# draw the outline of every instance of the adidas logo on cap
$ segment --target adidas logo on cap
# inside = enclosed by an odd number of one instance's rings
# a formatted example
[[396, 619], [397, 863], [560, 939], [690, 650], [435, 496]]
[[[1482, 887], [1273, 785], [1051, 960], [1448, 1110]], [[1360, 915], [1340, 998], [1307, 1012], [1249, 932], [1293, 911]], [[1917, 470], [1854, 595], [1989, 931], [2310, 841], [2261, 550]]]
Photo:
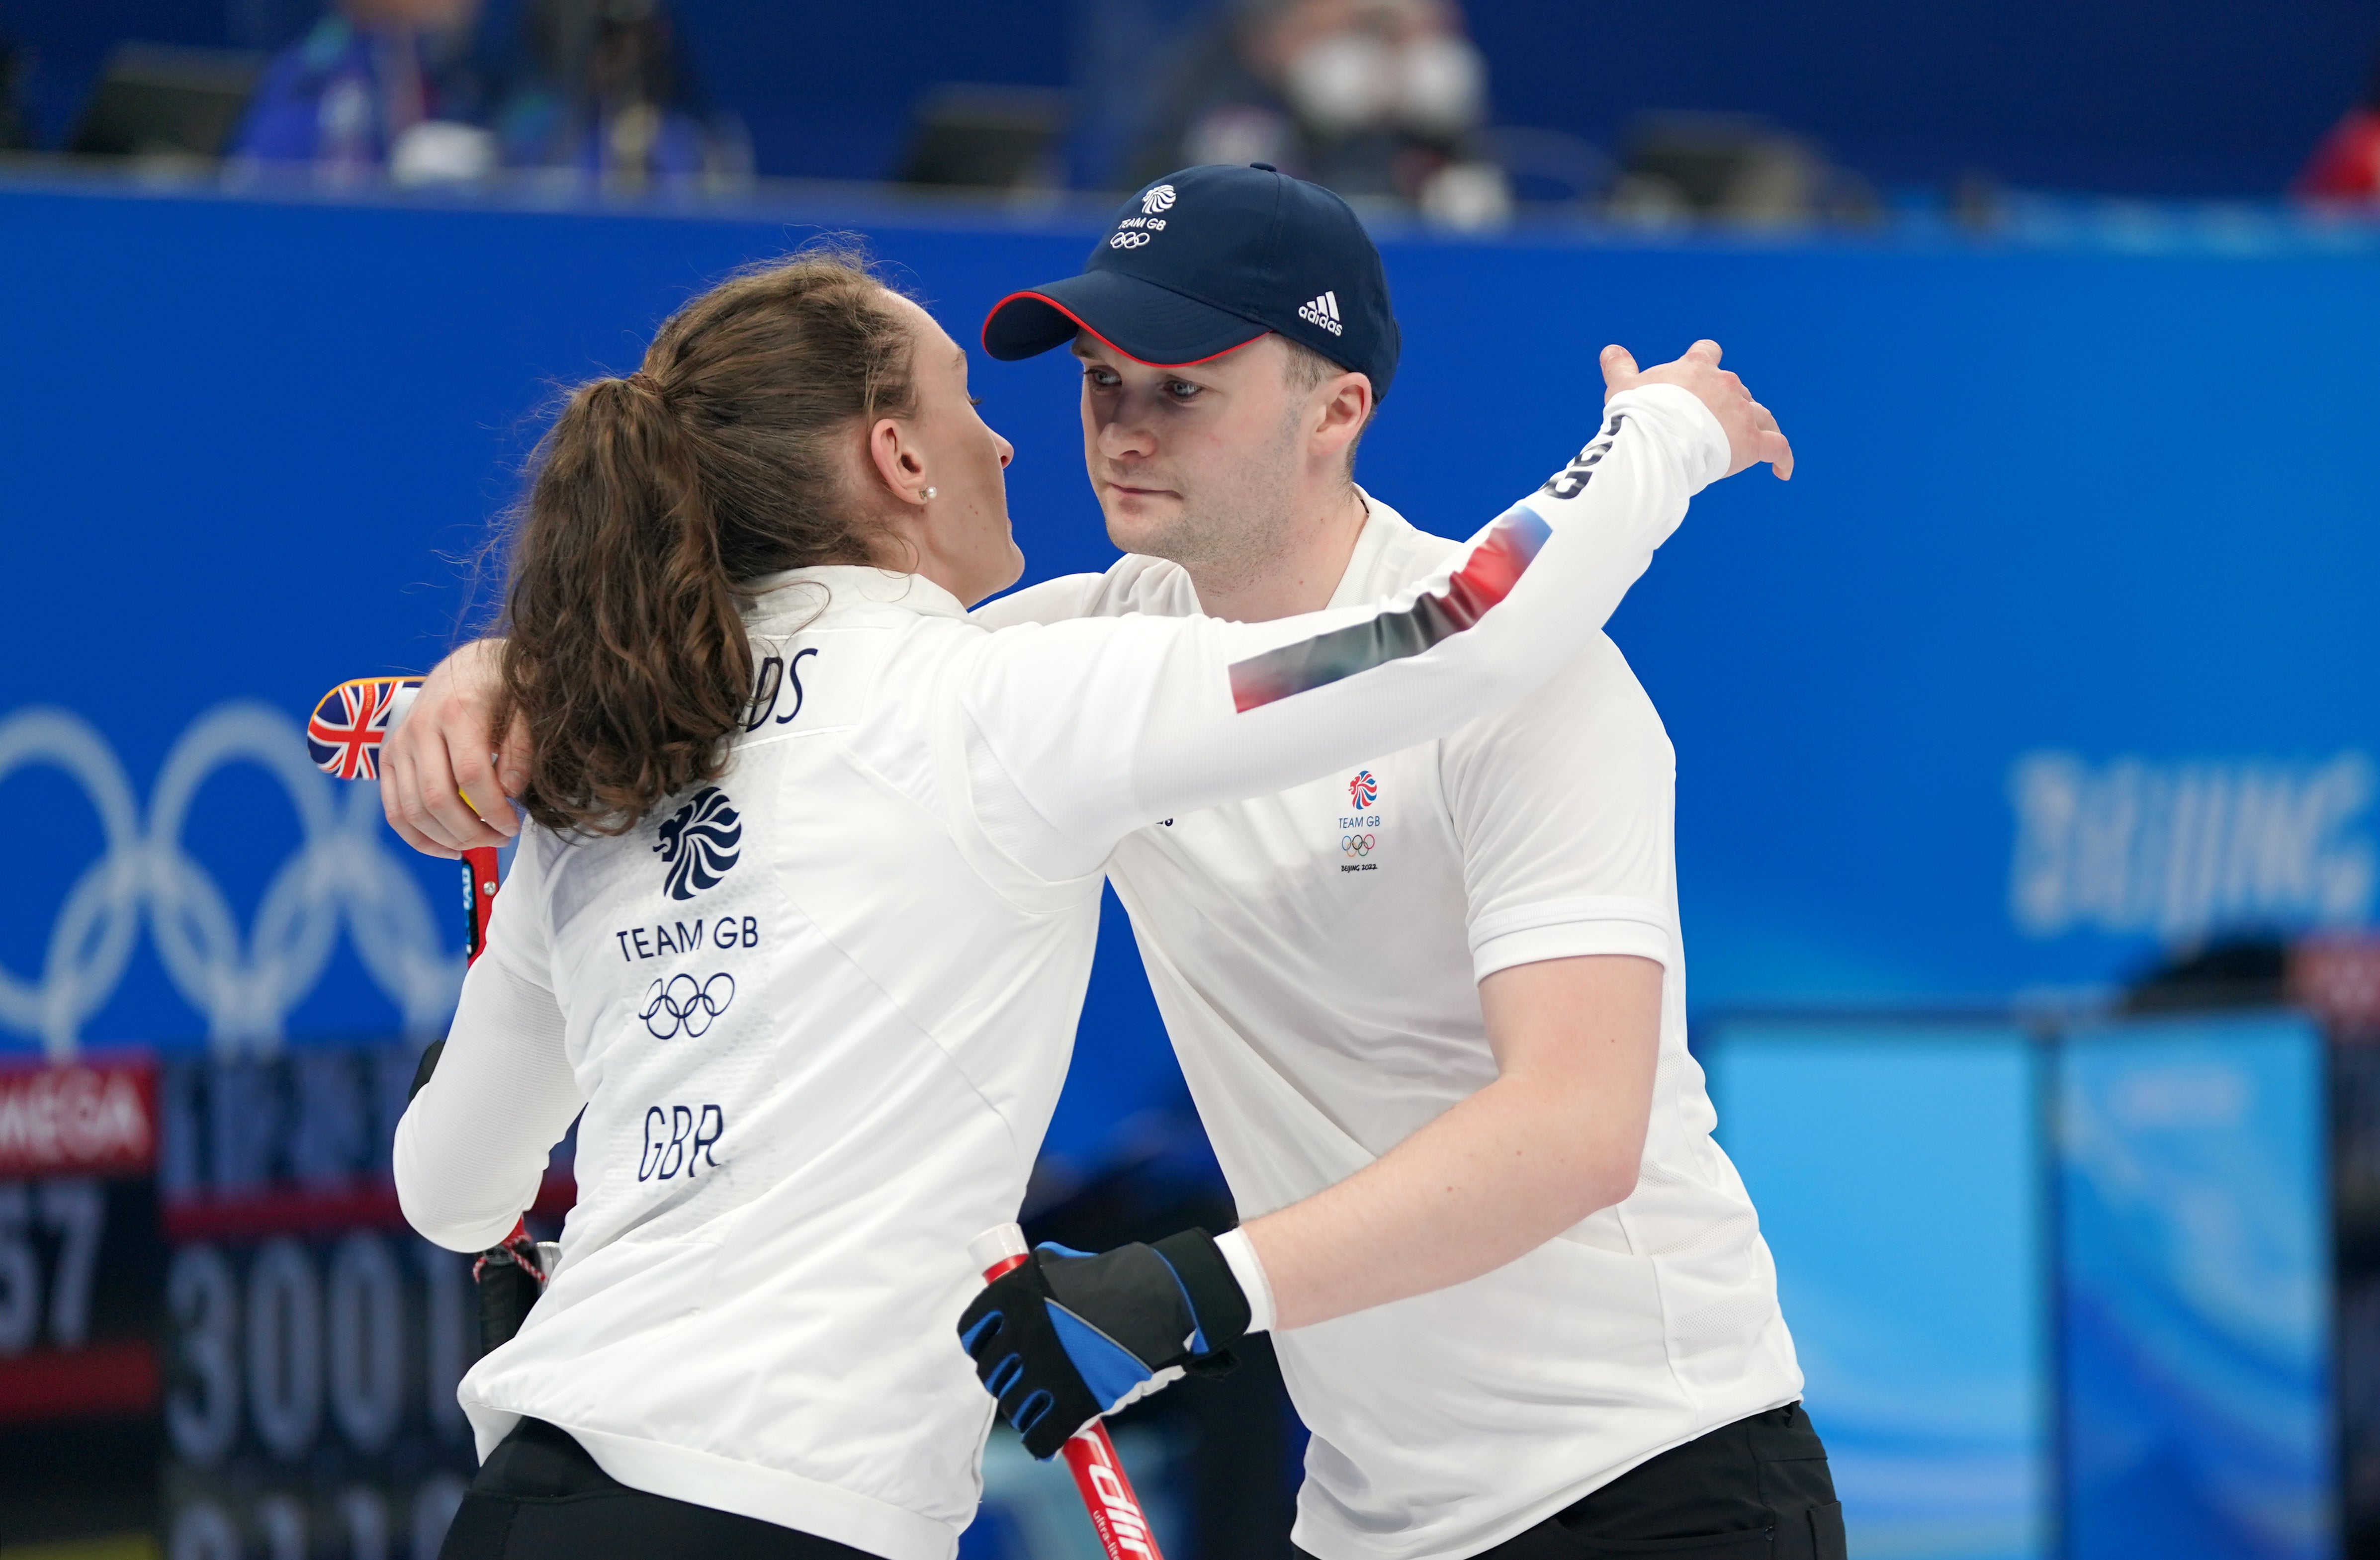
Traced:
[[1300, 306], [1297, 311], [1298, 317], [1337, 336], [1344, 334], [1335, 297], [1335, 291], [1327, 291], [1311, 301]]

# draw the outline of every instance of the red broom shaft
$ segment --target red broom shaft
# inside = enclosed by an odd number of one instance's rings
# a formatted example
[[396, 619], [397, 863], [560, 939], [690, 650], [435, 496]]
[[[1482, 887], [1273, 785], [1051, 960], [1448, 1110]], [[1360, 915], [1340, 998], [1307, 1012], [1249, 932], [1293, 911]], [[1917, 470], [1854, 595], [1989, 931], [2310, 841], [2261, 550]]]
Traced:
[[[1109, 1560], [1163, 1560], [1141, 1505], [1119, 1461], [1104, 1424], [1096, 1420], [1063, 1445], [1061, 1454], [1073, 1476]], [[1007, 1256], [984, 1270], [986, 1283], [1025, 1263], [1025, 1254]]]

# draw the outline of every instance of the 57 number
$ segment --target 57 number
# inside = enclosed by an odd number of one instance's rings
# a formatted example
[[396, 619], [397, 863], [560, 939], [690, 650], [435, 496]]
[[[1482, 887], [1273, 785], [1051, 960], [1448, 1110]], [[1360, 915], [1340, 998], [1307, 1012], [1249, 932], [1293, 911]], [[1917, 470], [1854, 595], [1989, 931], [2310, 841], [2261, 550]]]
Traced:
[[[105, 1197], [98, 1181], [61, 1178], [35, 1182], [0, 1181], [0, 1359], [21, 1354], [45, 1338], [55, 1348], [71, 1349], [88, 1338], [92, 1280], [104, 1230]], [[56, 1256], [44, 1276], [41, 1247], [54, 1243]], [[38, 1232], [48, 1232], [50, 1241], [37, 1240]]]

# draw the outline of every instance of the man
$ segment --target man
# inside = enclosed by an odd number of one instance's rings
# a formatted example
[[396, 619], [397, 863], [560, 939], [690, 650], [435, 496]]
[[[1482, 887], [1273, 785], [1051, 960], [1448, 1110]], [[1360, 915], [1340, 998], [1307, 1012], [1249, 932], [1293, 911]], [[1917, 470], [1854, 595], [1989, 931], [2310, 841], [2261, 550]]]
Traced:
[[[1458, 733], [1270, 797], [1172, 819], [1130, 837], [1109, 862], [1187, 1078], [1245, 1223], [1216, 1241], [1196, 1231], [1092, 1257], [1045, 1252], [984, 1291], [961, 1324], [980, 1373], [1039, 1456], [1082, 1423], [1269, 1326], [1311, 1443], [1294, 1542], [1324, 1560], [1523, 1560], [1656, 1542], [1664, 1556], [1840, 1555], [1841, 1524], [1750, 1200], [1716, 1143], [1700, 1071], [1688, 1053], [1671, 842], [1672, 754], [1657, 716], [1614, 647], [1605, 640], [1533, 696]], [[1084, 367], [1085, 460], [1122, 561], [1104, 574], [1047, 582], [980, 611], [992, 626], [1089, 614], [1205, 612], [1246, 621], [1395, 595], [1458, 545], [1420, 532], [1351, 480], [1354, 448], [1395, 369], [1399, 338], [1378, 252], [1336, 197], [1261, 166], [1185, 169], [1128, 200], [1082, 274], [1003, 299], [985, 325], [988, 350], [1013, 358], [1071, 342]], [[382, 765], [392, 821], [415, 843], [447, 851], [497, 837], [454, 796], [457, 781], [492, 803], [483, 655], [441, 670]], [[1763, 411], [1749, 453], [1789, 474], [1791, 452]], [[1707, 342], [1658, 377], [1717, 372]], [[1643, 381], [1625, 352], [1605, 351], [1614, 389]], [[1555, 483], [1592, 482], [1600, 438]], [[1344, 674], [1330, 657], [1296, 675]]]

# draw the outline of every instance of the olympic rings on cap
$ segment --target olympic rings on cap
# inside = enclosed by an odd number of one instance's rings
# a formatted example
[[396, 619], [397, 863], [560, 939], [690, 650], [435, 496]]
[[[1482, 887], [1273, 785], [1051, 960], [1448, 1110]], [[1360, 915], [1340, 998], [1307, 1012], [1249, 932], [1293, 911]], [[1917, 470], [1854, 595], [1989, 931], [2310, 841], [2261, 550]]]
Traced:
[[1151, 234], [1144, 230], [1115, 232], [1108, 240], [1109, 247], [1119, 249], [1135, 248], [1145, 246], [1151, 241]]
[[723, 970], [699, 982], [691, 974], [681, 973], [653, 982], [640, 1017], [655, 1038], [667, 1041], [682, 1032], [687, 1038], [699, 1038], [732, 1002], [736, 989], [733, 976]]
[[[280, 711], [253, 701], [229, 701], [204, 713], [169, 752], [152, 792], [145, 828], [128, 777], [107, 741], [80, 716], [62, 708], [31, 706], [0, 720], [0, 780], [31, 765], [58, 769], [79, 785], [99, 816], [105, 852], [79, 876], [52, 925], [41, 976], [29, 981], [0, 965], [0, 1025], [40, 1040], [54, 1059], [75, 1056], [82, 1024], [114, 997], [127, 971], [144, 912], [162, 963], [179, 994], [204, 1016], [218, 1052], [275, 1049], [290, 1012], [312, 992], [333, 955], [343, 921], [365, 969], [398, 1009], [408, 1034], [435, 1034], [453, 1012], [464, 961], [444, 947], [427, 897], [405, 862], [385, 844], [376, 783], [340, 787], [312, 768], [299, 726]], [[280, 784], [298, 819], [302, 842], [271, 877], [251, 925], [243, 931], [216, 879], [185, 850], [182, 836], [199, 790], [217, 772], [235, 764], [260, 768]]]

